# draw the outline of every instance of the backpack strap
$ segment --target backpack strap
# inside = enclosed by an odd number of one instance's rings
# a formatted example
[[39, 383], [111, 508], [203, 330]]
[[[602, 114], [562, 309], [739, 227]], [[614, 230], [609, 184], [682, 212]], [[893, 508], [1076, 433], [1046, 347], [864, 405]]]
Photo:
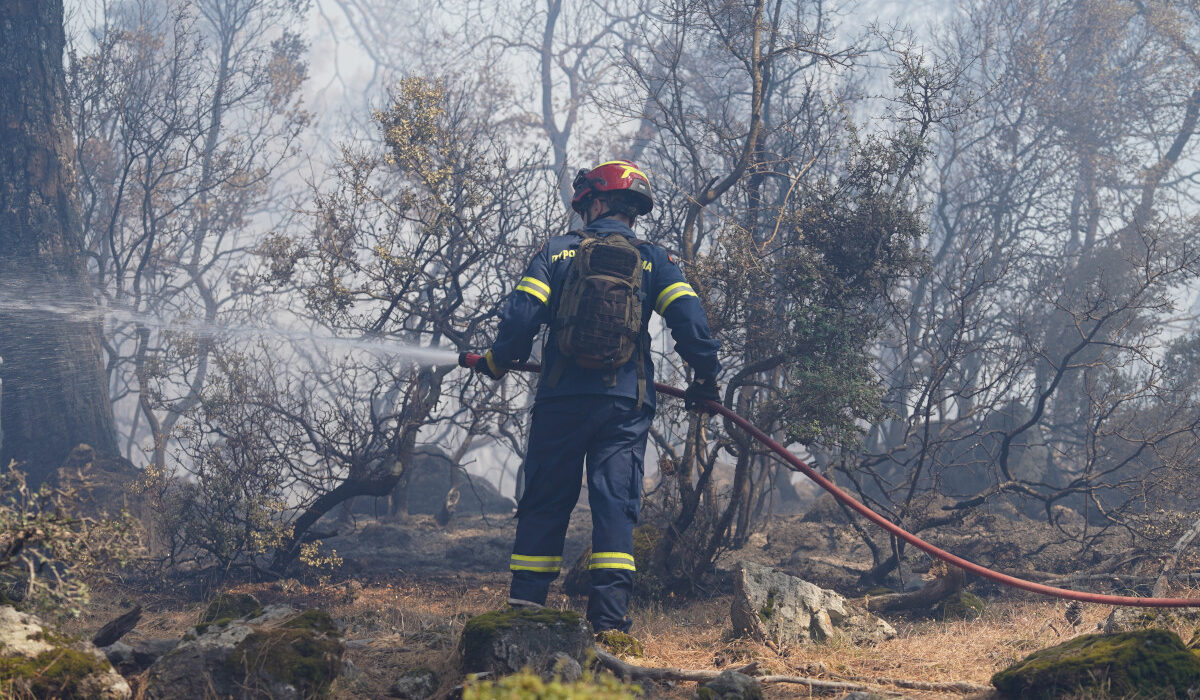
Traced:
[[[566, 364], [570, 361], [564, 357], [560, 357], [554, 366], [548, 368], [547, 372], [544, 376], [547, 385], [552, 388], [556, 387], [565, 372]], [[557, 304], [561, 302], [561, 295], [556, 295], [555, 300], [557, 302], [555, 306], [552, 310], [552, 318], [551, 329], [555, 331], [561, 331], [562, 325], [556, 320], [557, 314]], [[596, 237], [594, 233], [588, 231], [583, 229], [572, 229], [567, 232], [567, 235], [572, 234], [578, 235], [583, 240]], [[548, 333], [546, 339], [547, 344], [550, 337]]]

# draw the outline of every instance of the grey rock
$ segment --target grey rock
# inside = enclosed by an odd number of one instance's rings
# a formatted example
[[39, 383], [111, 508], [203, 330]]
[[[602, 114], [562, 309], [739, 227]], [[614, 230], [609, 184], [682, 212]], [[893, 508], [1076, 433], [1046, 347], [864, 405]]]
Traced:
[[726, 670], [714, 679], [698, 688], [696, 695], [697, 700], [762, 700], [763, 696], [761, 686], [757, 680], [752, 677], [733, 670]]
[[549, 609], [533, 610], [511, 608], [476, 616], [465, 624], [459, 645], [462, 671], [466, 673], [488, 672], [500, 676], [517, 672], [526, 667], [537, 671], [549, 681], [558, 673], [573, 670], [563, 668], [562, 655], [582, 665], [593, 645], [593, 637], [588, 623], [576, 612]]
[[117, 642], [111, 645], [100, 648], [112, 665], [123, 675], [128, 676], [135, 675], [149, 668], [159, 658], [173, 649], [179, 644], [179, 639], [159, 639], [151, 638], [139, 639], [135, 638]]
[[437, 689], [439, 684], [437, 676], [432, 670], [424, 668], [410, 669], [393, 683], [389, 690], [390, 697], [399, 698], [403, 700], [423, 700], [431, 696]]
[[[9, 606], [0, 606], [0, 659], [37, 659], [37, 663], [49, 666], [68, 651], [85, 655], [81, 661], [94, 657], [94, 663], [89, 662], [82, 676], [76, 675], [64, 679], [64, 686], [68, 682], [74, 686], [74, 696], [93, 698], [100, 700], [126, 700], [132, 696], [132, 690], [127, 681], [114, 671], [106, 657], [89, 641], [64, 643], [56, 640], [58, 636], [35, 616], [18, 611]], [[6, 678], [5, 690], [15, 697], [33, 696], [31, 687], [15, 668], [13, 674]], [[45, 676], [39, 676], [38, 681], [45, 683]], [[43, 692], [51, 689], [42, 688]]]
[[557, 652], [552, 655], [548, 666], [543, 675], [557, 678], [564, 682], [571, 683], [578, 681], [582, 679], [583, 673], [582, 665], [575, 659], [561, 652]]
[[780, 571], [750, 562], [743, 562], [736, 580], [734, 597], [731, 606], [731, 618], [735, 632], [762, 642], [770, 641], [778, 646], [788, 646], [799, 643], [845, 640], [855, 643], [872, 643], [896, 637], [897, 633], [887, 622], [857, 606], [852, 605], [841, 595]]
[[1200, 611], [1181, 609], [1175, 610], [1156, 608], [1142, 608], [1123, 606], [1115, 606], [1103, 623], [1098, 623], [1098, 627], [1104, 634], [1114, 634], [1146, 629], [1170, 629], [1177, 626], [1194, 626], [1200, 622]]
[[451, 468], [459, 471], [460, 495], [461, 499], [457, 505], [457, 512], [465, 514], [510, 514], [516, 506], [513, 500], [503, 495], [485, 478], [470, 475], [462, 467], [455, 464], [447, 453], [435, 447], [424, 446], [414, 451], [412, 462], [409, 466], [408, 511], [413, 514], [435, 514], [441, 509], [451, 486]]
[[299, 613], [289, 606], [272, 605], [250, 616], [201, 624], [185, 635], [178, 645], [158, 658], [145, 673], [144, 697], [148, 700], [163, 700], [180, 697], [218, 697], [247, 698], [269, 697], [281, 700], [322, 697], [343, 668], [342, 659], [345, 648], [336, 626], [326, 613], [314, 610]]
[[127, 668], [132, 667], [134, 660], [133, 650], [131, 646], [122, 642], [117, 642], [99, 649], [104, 653], [109, 662], [118, 670], [123, 666]]
[[45, 630], [40, 620], [34, 616], [18, 611], [10, 606], [0, 606], [0, 653], [7, 657], [18, 656], [32, 658], [44, 652], [53, 650], [54, 646], [45, 640]]
[[411, 462], [405, 466], [406, 485], [399, 485], [391, 495], [376, 498], [356, 497], [348, 507], [354, 514], [383, 517], [404, 509], [411, 514], [435, 515], [441, 510], [452, 485], [452, 470], [458, 472], [459, 498], [455, 512], [465, 515], [492, 514], [510, 514], [516, 506], [515, 502], [502, 494], [485, 478], [469, 474], [464, 468], [455, 464], [448, 453], [434, 446], [423, 446], [414, 450]]

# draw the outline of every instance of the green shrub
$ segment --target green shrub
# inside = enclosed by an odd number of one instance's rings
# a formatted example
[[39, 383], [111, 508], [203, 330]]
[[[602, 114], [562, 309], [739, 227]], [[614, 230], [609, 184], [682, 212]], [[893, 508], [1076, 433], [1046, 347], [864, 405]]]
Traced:
[[36, 489], [29, 487], [24, 473], [12, 463], [0, 470], [0, 543], [0, 603], [39, 613], [44, 618], [76, 617], [89, 600], [88, 587], [82, 575], [94, 578], [112, 574], [125, 566], [138, 547], [133, 518], [127, 511], [112, 519], [87, 517], [77, 514], [78, 493], [72, 487], [44, 485]]
[[631, 700], [641, 695], [641, 687], [634, 685], [625, 685], [610, 675], [595, 675], [587, 673], [582, 680], [571, 683], [556, 681], [547, 682], [526, 669], [520, 673], [506, 676], [496, 681], [469, 681], [463, 691], [463, 700]]

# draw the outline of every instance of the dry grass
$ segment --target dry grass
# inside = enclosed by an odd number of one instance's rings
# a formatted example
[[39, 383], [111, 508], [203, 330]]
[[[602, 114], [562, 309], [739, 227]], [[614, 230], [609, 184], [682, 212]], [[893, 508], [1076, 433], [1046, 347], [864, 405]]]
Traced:
[[[983, 619], [969, 622], [890, 618], [900, 637], [876, 646], [808, 645], [779, 649], [732, 637], [728, 594], [705, 600], [669, 600], [633, 606], [634, 633], [644, 644], [647, 656], [632, 662], [648, 666], [720, 670], [754, 661], [771, 673], [874, 684], [876, 691], [914, 697], [964, 697], [960, 695], [903, 690], [879, 681], [887, 679], [988, 684], [992, 674], [1031, 652], [1095, 630], [1112, 608], [1085, 604], [1081, 623], [1075, 628], [1066, 621], [1066, 602], [1024, 594], [1009, 594], [991, 602]], [[443, 694], [461, 681], [456, 669], [455, 646], [467, 618], [505, 605], [509, 576], [500, 563], [486, 573], [452, 573], [450, 561], [443, 569], [405, 574], [379, 570], [368, 577], [325, 586], [304, 585], [293, 581], [239, 586], [232, 590], [252, 593], [263, 602], [324, 609], [343, 625], [349, 645], [347, 657], [357, 669], [335, 683], [334, 696], [341, 699], [386, 697], [390, 684], [407, 670], [424, 666], [440, 674]], [[110, 586], [96, 591], [95, 604], [85, 619], [71, 623], [69, 632], [86, 637], [135, 602], [143, 604], [145, 611], [136, 633], [149, 637], [177, 637], [195, 622], [205, 604], [170, 592], [129, 600], [130, 592]], [[512, 523], [500, 520], [485, 528], [465, 523], [453, 534], [467, 539], [507, 537]], [[811, 697], [806, 686], [776, 685], [766, 688], [768, 698]], [[695, 685], [685, 682], [673, 688], [655, 687], [651, 697], [691, 698]], [[552, 593], [549, 605], [583, 612], [585, 601]], [[413, 540], [438, 549], [446, 544], [424, 536], [425, 523], [417, 521]], [[1176, 630], [1187, 641], [1193, 630], [1182, 622]], [[1175, 595], [1195, 596], [1197, 591], [1175, 591]], [[773, 550], [762, 549], [761, 556], [773, 555]]]
[[[1016, 598], [992, 602], [983, 618], [977, 621], [893, 620], [901, 636], [875, 646], [807, 645], [777, 650], [746, 640], [732, 638], [727, 597], [700, 601], [668, 601], [634, 606], [634, 632], [645, 644], [646, 657], [633, 661], [639, 665], [717, 670], [754, 661], [771, 673], [877, 684], [877, 691], [903, 692], [907, 697], [964, 697], [958, 694], [916, 693], [880, 683], [881, 679], [903, 679], [932, 682], [967, 681], [987, 685], [992, 674], [1033, 651], [1093, 630], [1111, 611], [1108, 606], [1084, 605], [1082, 622], [1074, 629], [1065, 619], [1066, 602], [1042, 598]], [[321, 607], [344, 624], [351, 644], [348, 655], [358, 672], [335, 683], [335, 697], [342, 699], [384, 697], [391, 682], [409, 668], [430, 667], [444, 679], [443, 692], [457, 683], [455, 647], [463, 625], [471, 616], [503, 606], [506, 595], [507, 575], [499, 574], [396, 581], [359, 589], [353, 584], [314, 587], [291, 583], [240, 586], [234, 590], [253, 593], [265, 603], [285, 602], [298, 607]], [[174, 636], [193, 624], [204, 605], [198, 603], [162, 607], [162, 602], [144, 616], [138, 631], [148, 636]], [[807, 687], [777, 684], [766, 689], [769, 698], [810, 697]], [[653, 697], [690, 697], [695, 687], [682, 683], [674, 689], [656, 688]], [[552, 606], [582, 610], [585, 601], [552, 595]], [[97, 627], [100, 620], [80, 625], [80, 631]], [[1176, 629], [1186, 639], [1192, 630]]]

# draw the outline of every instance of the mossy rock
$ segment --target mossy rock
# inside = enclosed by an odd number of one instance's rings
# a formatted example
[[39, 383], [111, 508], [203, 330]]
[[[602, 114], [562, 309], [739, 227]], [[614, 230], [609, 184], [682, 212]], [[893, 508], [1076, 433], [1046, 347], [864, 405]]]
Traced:
[[[633, 530], [633, 553], [637, 569], [634, 574], [633, 585], [633, 594], [636, 599], [651, 600], [663, 596], [664, 583], [654, 574], [653, 557], [663, 532], [649, 524], [639, 526]], [[590, 588], [590, 573], [588, 566], [592, 550], [589, 546], [582, 552], [564, 578], [563, 589], [567, 595], [588, 595]]]
[[464, 627], [459, 645], [461, 669], [465, 673], [489, 672], [498, 676], [510, 674], [528, 668], [550, 681], [554, 675], [555, 655], [562, 652], [583, 665], [593, 644], [593, 638], [588, 623], [577, 613], [546, 608], [535, 610], [511, 608], [483, 614], [470, 619]]
[[114, 673], [109, 663], [91, 653], [63, 647], [43, 652], [35, 657], [0, 657], [0, 696], [8, 698], [56, 698], [62, 700], [91, 700], [104, 696], [95, 679]]
[[697, 689], [695, 697], [699, 700], [763, 700], [763, 693], [760, 684], [754, 678], [736, 671], [727, 670]]
[[220, 593], [207, 606], [198, 621], [198, 625], [219, 624], [237, 619], [250, 618], [258, 615], [262, 610], [262, 605], [255, 597], [249, 594], [242, 594]]
[[337, 626], [327, 613], [316, 610], [298, 612], [285, 606], [269, 606], [250, 618], [223, 618], [197, 626], [173, 649], [156, 660], [143, 675], [142, 693], [146, 700], [164, 700], [182, 697], [274, 698], [278, 700], [298, 700], [302, 698], [318, 698], [327, 695], [332, 682], [341, 673], [344, 648]]
[[622, 656], [638, 658], [644, 656], [644, 648], [640, 641], [632, 635], [613, 629], [597, 633], [596, 638], [597, 643], [605, 648], [608, 652], [617, 656]]
[[277, 628], [256, 630], [239, 643], [227, 657], [226, 662], [234, 678], [245, 678], [244, 687], [265, 692], [268, 697], [281, 697], [278, 689], [290, 687], [302, 698], [324, 697], [341, 669], [343, 648], [335, 634], [331, 636], [303, 627], [294, 627], [287, 623]]
[[389, 696], [403, 700], [423, 700], [434, 694], [438, 687], [439, 681], [438, 675], [434, 670], [424, 667], [418, 667], [407, 670], [395, 680], [389, 689]]
[[1194, 688], [1200, 688], [1200, 658], [1189, 651], [1175, 633], [1163, 630], [1149, 629], [1109, 635], [1099, 634], [1083, 635], [1062, 644], [1035, 652], [1011, 667], [992, 676], [992, 684], [1007, 698], [1055, 698], [1062, 695], [1101, 692], [1120, 697], [1138, 694], [1157, 697], [1169, 692], [1183, 694]]
[[978, 620], [986, 610], [986, 605], [984, 601], [969, 591], [960, 590], [951, 596], [938, 603], [935, 609], [937, 616], [943, 620]]
[[110, 663], [91, 643], [67, 637], [45, 626], [36, 616], [3, 605], [0, 609], [0, 698], [41, 698], [117, 700], [130, 697], [131, 690], [127, 682], [114, 671]]

